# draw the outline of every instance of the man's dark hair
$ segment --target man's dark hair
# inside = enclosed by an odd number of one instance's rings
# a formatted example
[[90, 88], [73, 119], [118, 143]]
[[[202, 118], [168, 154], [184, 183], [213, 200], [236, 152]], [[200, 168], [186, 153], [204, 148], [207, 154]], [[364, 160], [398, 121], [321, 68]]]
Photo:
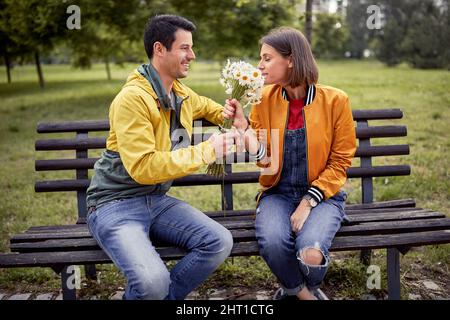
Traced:
[[153, 56], [153, 46], [155, 42], [160, 42], [170, 51], [173, 43], [175, 40], [175, 34], [178, 29], [183, 29], [187, 31], [193, 32], [196, 30], [196, 26], [190, 21], [182, 17], [174, 15], [157, 15], [149, 19], [146, 25], [144, 33], [144, 44], [147, 55], [150, 60]]

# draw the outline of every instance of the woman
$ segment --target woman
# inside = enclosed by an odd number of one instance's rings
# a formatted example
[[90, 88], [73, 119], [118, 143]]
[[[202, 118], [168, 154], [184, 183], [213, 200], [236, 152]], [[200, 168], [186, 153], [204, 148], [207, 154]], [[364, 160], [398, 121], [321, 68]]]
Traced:
[[356, 147], [354, 124], [347, 95], [341, 90], [318, 84], [318, 69], [306, 38], [297, 30], [284, 27], [272, 31], [261, 39], [260, 62], [258, 67], [265, 78], [262, 102], [253, 106], [249, 117], [252, 129], [244, 130], [249, 127], [236, 100], [228, 101], [224, 113], [227, 118], [235, 116], [234, 124], [241, 132], [245, 130], [245, 145], [250, 154], [254, 154], [258, 165], [263, 168], [259, 181], [262, 189], [258, 196], [255, 227], [261, 255], [283, 286], [276, 294], [276, 298], [295, 296], [300, 299], [311, 299], [323, 298], [323, 294], [318, 288], [323, 280], [329, 264], [329, 248], [345, 217], [344, 207], [347, 194], [340, 190], [346, 180], [346, 169], [350, 166]]

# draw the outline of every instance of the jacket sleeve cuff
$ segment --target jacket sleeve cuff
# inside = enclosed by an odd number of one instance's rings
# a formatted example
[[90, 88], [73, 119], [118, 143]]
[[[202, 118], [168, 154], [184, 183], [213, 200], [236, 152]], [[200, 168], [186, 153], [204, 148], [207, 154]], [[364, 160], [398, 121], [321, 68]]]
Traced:
[[223, 126], [224, 124], [225, 117], [224, 119], [222, 112], [222, 110], [217, 117], [216, 120], [216, 124], [219, 126]]
[[264, 145], [265, 144], [260, 143], [259, 149], [258, 150], [256, 154], [253, 154], [249, 153], [249, 156], [250, 160], [255, 161], [259, 161], [263, 159], [266, 155], [266, 149]]
[[308, 192], [307, 193], [318, 203], [322, 202], [324, 199], [324, 193], [318, 188], [314, 186], [311, 186], [308, 190]]
[[216, 161], [216, 157], [214, 148], [210, 142], [209, 141], [205, 141], [201, 143], [202, 147], [201, 148], [202, 154], [202, 158], [205, 164], [210, 164]]

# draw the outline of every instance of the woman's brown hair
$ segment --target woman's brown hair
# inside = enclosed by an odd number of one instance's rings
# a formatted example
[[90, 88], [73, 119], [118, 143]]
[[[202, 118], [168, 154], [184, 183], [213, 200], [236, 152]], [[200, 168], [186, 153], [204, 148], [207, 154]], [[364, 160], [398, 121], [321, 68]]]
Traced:
[[291, 57], [292, 59], [293, 66], [288, 85], [294, 87], [305, 84], [309, 85], [317, 83], [319, 74], [317, 65], [306, 37], [299, 31], [293, 28], [287, 27], [281, 27], [271, 31], [260, 40], [260, 45], [266, 44], [272, 47], [284, 57]]

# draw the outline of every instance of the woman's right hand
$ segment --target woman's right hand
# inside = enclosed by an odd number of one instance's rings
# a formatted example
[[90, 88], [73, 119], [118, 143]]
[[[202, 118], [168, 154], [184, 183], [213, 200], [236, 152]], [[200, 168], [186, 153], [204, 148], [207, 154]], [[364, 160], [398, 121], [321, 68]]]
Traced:
[[290, 219], [292, 231], [296, 234], [301, 230], [308, 217], [310, 213], [312, 208], [308, 201], [306, 200], [302, 200], [299, 205], [296, 209], [294, 213], [292, 214]]

